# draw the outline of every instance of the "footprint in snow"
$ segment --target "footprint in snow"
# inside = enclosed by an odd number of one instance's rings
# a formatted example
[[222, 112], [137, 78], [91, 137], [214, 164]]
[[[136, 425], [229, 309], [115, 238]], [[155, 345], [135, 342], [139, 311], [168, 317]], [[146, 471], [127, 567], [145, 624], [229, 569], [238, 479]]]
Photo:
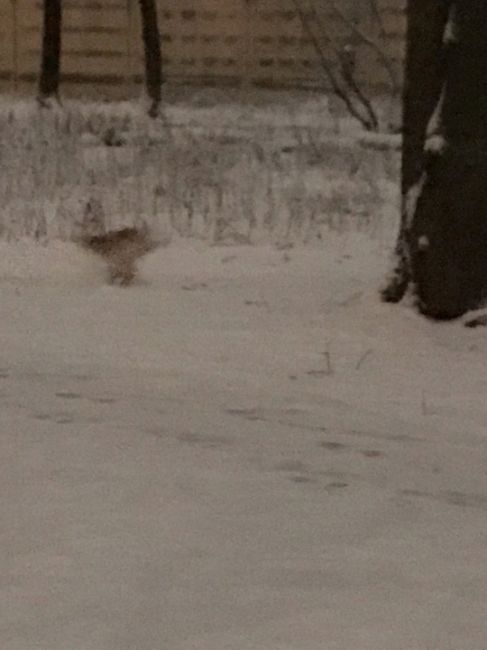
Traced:
[[61, 391], [56, 393], [56, 396], [63, 399], [80, 399], [81, 395], [77, 393], [69, 391]]

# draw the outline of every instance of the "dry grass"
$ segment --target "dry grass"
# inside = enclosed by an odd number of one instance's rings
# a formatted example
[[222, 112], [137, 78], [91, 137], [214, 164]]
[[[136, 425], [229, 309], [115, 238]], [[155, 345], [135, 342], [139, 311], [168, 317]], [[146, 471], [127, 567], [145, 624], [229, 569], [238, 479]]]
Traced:
[[377, 230], [383, 226], [384, 205], [393, 201], [399, 162], [397, 151], [359, 146], [356, 135], [342, 136], [337, 120], [328, 115], [325, 102], [315, 98], [299, 101], [279, 94], [274, 103], [253, 106], [228, 103], [215, 106], [180, 103], [169, 107], [162, 120], [150, 121], [136, 104], [103, 105], [70, 103], [63, 110], [45, 111], [31, 104], [6, 102], [0, 105], [0, 198], [1, 202], [0, 233], [4, 238], [32, 237], [78, 240], [88, 204], [97, 203], [104, 233], [147, 224], [154, 241], [168, 241], [173, 235], [199, 237], [211, 242], [310, 241], [321, 238], [327, 229]]

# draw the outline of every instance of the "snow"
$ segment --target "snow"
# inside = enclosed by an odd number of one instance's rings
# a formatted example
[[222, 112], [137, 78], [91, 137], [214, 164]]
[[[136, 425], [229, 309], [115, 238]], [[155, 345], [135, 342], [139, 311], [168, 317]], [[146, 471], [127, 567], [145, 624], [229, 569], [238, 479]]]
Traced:
[[432, 114], [428, 122], [424, 147], [424, 151], [438, 154], [442, 152], [446, 147], [448, 143], [444, 133], [442, 122], [443, 109], [445, 101], [446, 92], [446, 88], [444, 83], [438, 101]]
[[331, 236], [323, 247], [214, 247], [183, 241], [151, 254], [142, 264], [139, 283], [128, 289], [105, 286], [102, 269], [93, 267], [91, 258], [67, 244], [6, 244], [1, 249], [0, 414], [2, 580], [0, 590], [0, 636], [4, 650], [59, 649], [338, 649], [482, 648], [487, 640], [485, 613], [487, 595], [485, 513], [487, 509], [485, 371], [487, 348], [482, 331], [426, 322], [407, 308], [380, 304], [376, 293], [387, 259], [374, 240], [352, 234]]
[[445, 28], [443, 38], [443, 43], [447, 45], [454, 43], [458, 41], [457, 30], [457, 10], [455, 6], [450, 6], [449, 11], [448, 19]]
[[[478, 650], [487, 646], [487, 538], [486, 341], [484, 328], [466, 329], [460, 323], [434, 324], [418, 316], [407, 304], [392, 306], [379, 302], [378, 291], [386, 272], [397, 223], [393, 183], [373, 164], [375, 218], [362, 230], [347, 221], [324, 229], [322, 240], [276, 246], [272, 238], [253, 246], [210, 245], [208, 241], [173, 236], [171, 243], [149, 254], [141, 263], [137, 283], [127, 288], [107, 286], [102, 262], [67, 241], [18, 239], [0, 242], [0, 454], [2, 469], [0, 476], [0, 643], [2, 650], [408, 650]], [[348, 177], [335, 156], [329, 170], [340, 199], [363, 178]], [[309, 174], [307, 187], [320, 191], [317, 171]]]

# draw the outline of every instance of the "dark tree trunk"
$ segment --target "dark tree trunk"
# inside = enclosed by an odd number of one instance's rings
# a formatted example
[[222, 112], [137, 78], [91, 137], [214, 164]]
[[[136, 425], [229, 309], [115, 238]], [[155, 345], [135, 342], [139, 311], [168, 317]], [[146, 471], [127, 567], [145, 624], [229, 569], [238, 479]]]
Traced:
[[[441, 7], [449, 12], [448, 24], [438, 58], [437, 73], [441, 83], [441, 99], [430, 117], [428, 136], [422, 138], [427, 146], [419, 148], [419, 132], [416, 146], [409, 133], [405, 134], [403, 166], [403, 194], [405, 198], [405, 214], [402, 234], [406, 261], [414, 286], [420, 311], [434, 319], [448, 319], [458, 317], [470, 309], [478, 307], [487, 296], [487, 3], [483, 0], [452, 0]], [[417, 198], [414, 206], [410, 200], [413, 187]], [[413, 0], [410, 4], [424, 4], [425, 0]], [[406, 90], [405, 111], [407, 117], [408, 106]]]
[[154, 117], [158, 114], [158, 111], [161, 100], [161, 89], [163, 81], [162, 72], [162, 62], [159, 30], [157, 16], [157, 10], [155, 0], [139, 0], [140, 6], [142, 26], [142, 34], [144, 46], [146, 91], [151, 101], [151, 106], [149, 110], [149, 114]]
[[[483, 0], [456, 0], [452, 2], [453, 18], [452, 36], [446, 44], [444, 87], [440, 126], [446, 146], [436, 155], [431, 155], [427, 163], [427, 179], [418, 201], [411, 230], [412, 268], [420, 310], [434, 318], [453, 318], [479, 306], [486, 297], [487, 281], [487, 3]], [[427, 246], [417, 246], [420, 240], [429, 242]]]
[[44, 0], [43, 38], [42, 45], [41, 69], [40, 73], [38, 95], [41, 103], [52, 97], [58, 97], [59, 93], [60, 73], [61, 38], [62, 16], [61, 0]]
[[411, 274], [407, 236], [409, 225], [407, 199], [409, 191], [420, 181], [424, 168], [424, 147], [427, 125], [440, 97], [443, 83], [444, 63], [443, 37], [448, 15], [448, 4], [439, 0], [408, 0], [407, 17], [408, 22], [403, 97], [403, 132], [401, 191], [402, 202], [400, 230], [396, 246], [396, 266], [391, 280], [383, 292], [383, 299], [389, 302], [397, 302], [402, 299], [409, 285]]

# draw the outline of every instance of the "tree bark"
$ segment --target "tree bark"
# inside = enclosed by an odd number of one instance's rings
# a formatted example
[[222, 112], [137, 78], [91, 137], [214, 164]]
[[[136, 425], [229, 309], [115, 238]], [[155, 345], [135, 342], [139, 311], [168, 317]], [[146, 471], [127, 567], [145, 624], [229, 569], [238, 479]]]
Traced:
[[[404, 139], [402, 181], [403, 205], [403, 220], [400, 237], [406, 272], [413, 282], [419, 311], [435, 319], [451, 319], [481, 305], [487, 296], [487, 3], [483, 0], [453, 0], [441, 3], [427, 1], [441, 7], [431, 25], [435, 34], [423, 59], [437, 76], [437, 81], [422, 86], [427, 80], [418, 73], [412, 74], [412, 51], [420, 52], [419, 33], [409, 32], [409, 73], [404, 102], [406, 131]], [[426, 6], [425, 0], [410, 0], [410, 21], [418, 17], [421, 5]], [[438, 33], [444, 34], [438, 48]]]
[[445, 143], [441, 149], [426, 156], [426, 176], [424, 186], [418, 200], [411, 230], [411, 265], [420, 311], [438, 320], [458, 317], [470, 309], [479, 307], [487, 295], [487, 5], [484, 0], [455, 0], [451, 2], [449, 27], [445, 47], [445, 73], [438, 131]]
[[144, 46], [146, 91], [151, 103], [149, 114], [153, 117], [157, 116], [162, 96], [161, 92], [163, 80], [162, 71], [162, 61], [159, 30], [157, 16], [157, 9], [155, 0], [139, 0], [141, 14], [142, 28], [142, 35]]
[[61, 39], [62, 13], [61, 0], [44, 0], [43, 37], [42, 45], [41, 68], [39, 81], [38, 96], [40, 102], [44, 104], [49, 98], [53, 97], [58, 98], [59, 94], [60, 74]]
[[383, 292], [383, 299], [388, 302], [398, 302], [403, 298], [411, 279], [411, 272], [407, 236], [411, 219], [408, 208], [408, 195], [422, 177], [425, 161], [423, 152], [428, 122], [440, 98], [443, 83], [444, 61], [443, 36], [448, 15], [448, 4], [439, 0], [409, 0], [407, 7], [407, 28], [406, 51], [403, 93], [403, 134], [401, 188], [401, 223], [395, 251], [396, 257], [396, 266], [391, 279]]

